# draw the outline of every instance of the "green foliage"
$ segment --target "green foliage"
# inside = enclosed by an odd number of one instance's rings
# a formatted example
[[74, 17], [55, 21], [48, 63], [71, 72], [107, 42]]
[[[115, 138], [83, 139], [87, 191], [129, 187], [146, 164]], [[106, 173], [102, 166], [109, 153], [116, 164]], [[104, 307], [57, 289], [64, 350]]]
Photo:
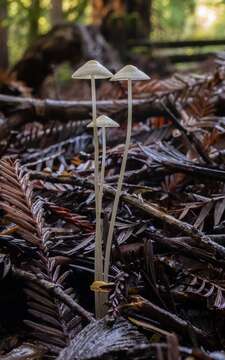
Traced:
[[155, 40], [167, 40], [190, 39], [202, 39], [219, 38], [224, 37], [225, 5], [225, 0], [187, 0], [183, 1], [179, 0], [153, 0], [153, 16], [152, 20], [153, 26], [152, 38]]
[[11, 63], [16, 62], [22, 55], [24, 51], [38, 36], [40, 34], [44, 33], [50, 29], [50, 24], [48, 10], [50, 7], [50, 0], [40, 0], [39, 3], [37, 2], [32, 5], [32, 0], [22, 0], [14, 1], [12, 0], [8, 2], [8, 20], [7, 18], [9, 33], [9, 37], [10, 59]]
[[68, 3], [71, 3], [70, 9], [66, 11], [68, 12], [65, 12], [65, 15], [69, 21], [78, 21], [85, 22], [87, 16], [86, 11], [89, 1], [90, 0], [82, 0], [78, 1], [68, 1]]
[[188, 24], [192, 21], [191, 18], [193, 17], [196, 5], [197, 0], [187, 0], [183, 1], [177, 0], [155, 0], [153, 3], [153, 37], [158, 40], [163, 39], [174, 39], [179, 38], [182, 34], [185, 35], [184, 33], [190, 25]]
[[[219, 38], [224, 37], [225, 7], [225, 0], [152, 0], [153, 7], [152, 14], [152, 29], [151, 38], [154, 40], [165, 40], [211, 38]], [[7, 26], [9, 31], [9, 46], [10, 60], [11, 64], [15, 63], [22, 55], [25, 49], [36, 40], [38, 36], [45, 33], [51, 29], [51, 8], [55, 0], [0, 0], [8, 2], [8, 17], [2, 22], [2, 26]], [[66, 21], [87, 23], [91, 22], [91, 0], [62, 0], [63, 9], [63, 19]], [[142, 28], [141, 15], [136, 12], [125, 17], [129, 35], [135, 39], [135, 34], [142, 34]], [[113, 21], [119, 21], [118, 14], [112, 14]]]
[[[21, 57], [25, 49], [36, 40], [38, 36], [45, 33], [51, 29], [51, 19], [50, 17], [51, 7], [54, 0], [8, 0], [8, 17], [5, 21], [5, 25], [9, 28], [9, 33], [10, 62], [13, 64]], [[86, 22], [88, 18], [88, 11], [90, 7], [88, 0], [63, 0], [63, 8], [64, 20], [74, 22]]]

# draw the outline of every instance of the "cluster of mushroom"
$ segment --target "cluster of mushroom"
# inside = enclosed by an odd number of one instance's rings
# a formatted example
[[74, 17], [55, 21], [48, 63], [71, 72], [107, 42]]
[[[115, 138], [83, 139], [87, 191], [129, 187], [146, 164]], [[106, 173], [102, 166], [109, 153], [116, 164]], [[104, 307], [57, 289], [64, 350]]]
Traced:
[[[96, 221], [95, 250], [95, 281], [108, 281], [110, 262], [110, 258], [112, 243], [117, 211], [122, 188], [130, 142], [132, 126], [132, 81], [139, 80], [148, 80], [150, 76], [148, 76], [136, 67], [132, 65], [126, 65], [114, 75], [96, 60], [90, 60], [73, 73], [72, 78], [77, 79], [87, 79], [91, 80], [92, 112], [92, 121], [87, 127], [93, 127], [94, 139], [94, 163], [95, 169], [94, 173], [95, 181], [95, 199]], [[105, 115], [97, 117], [96, 100], [96, 92], [95, 79], [106, 79], [109, 77], [111, 81], [128, 81], [128, 114], [127, 131], [124, 152], [114, 202], [110, 222], [106, 245], [104, 267], [103, 266], [102, 239], [101, 230], [101, 218], [102, 202], [104, 183], [105, 166], [106, 156], [106, 128], [120, 126], [116, 122]], [[95, 295], [95, 305], [96, 317], [98, 318], [103, 315], [101, 299], [101, 295], [97, 293]], [[99, 149], [98, 128], [102, 128], [102, 155], [101, 172], [99, 177]]]

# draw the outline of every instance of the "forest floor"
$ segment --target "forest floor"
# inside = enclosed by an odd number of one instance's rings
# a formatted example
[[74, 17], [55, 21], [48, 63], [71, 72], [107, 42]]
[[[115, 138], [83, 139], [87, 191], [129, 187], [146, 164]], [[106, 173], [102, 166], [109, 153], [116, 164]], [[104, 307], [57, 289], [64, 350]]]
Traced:
[[[91, 104], [88, 85], [84, 85], [83, 100], [53, 100], [32, 98], [27, 88], [19, 82], [11, 82], [0, 96], [0, 179], [0, 355], [1, 359], [103, 359], [177, 359], [191, 357], [197, 359], [224, 359], [225, 301], [225, 136], [225, 57], [223, 54], [215, 60], [214, 70], [202, 75], [187, 74], [174, 75], [167, 79], [135, 83], [133, 87], [133, 129], [121, 199], [116, 220], [110, 270], [110, 284], [106, 291], [106, 316], [101, 320], [96, 320], [94, 314], [94, 294], [90, 287], [94, 280], [95, 212], [93, 135], [87, 126], [91, 118]], [[127, 120], [127, 85], [102, 83], [98, 88], [97, 112], [108, 115], [120, 123], [120, 127], [108, 130], [106, 168], [102, 213], [103, 247], [104, 252], [112, 205], [123, 155]]]

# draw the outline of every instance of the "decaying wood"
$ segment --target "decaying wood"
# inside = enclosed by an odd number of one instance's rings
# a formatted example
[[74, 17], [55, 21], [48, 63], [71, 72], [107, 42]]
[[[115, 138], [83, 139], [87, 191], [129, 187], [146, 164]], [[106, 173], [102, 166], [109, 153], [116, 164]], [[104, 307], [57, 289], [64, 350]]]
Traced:
[[[76, 121], [89, 119], [91, 112], [91, 101], [62, 101], [49, 99], [43, 100], [32, 98], [28, 98], [9, 96], [1, 94], [0, 97], [0, 105], [7, 117], [2, 119], [0, 126], [0, 140], [1, 140], [8, 136], [12, 130], [16, 130], [25, 124], [30, 121], [30, 117], [43, 122], [46, 118], [54, 120], [59, 119], [64, 122], [71, 120]], [[152, 116], [165, 116], [169, 119], [172, 119], [171, 114], [165, 110], [165, 105], [163, 106], [160, 100], [154, 96], [147, 99], [133, 99], [133, 114], [140, 119]], [[127, 111], [127, 100], [120, 99], [122, 100], [101, 100], [97, 101], [97, 106], [99, 114], [104, 113], [116, 117], [119, 122], [124, 120], [124, 116]], [[218, 98], [218, 107], [221, 108], [220, 115], [223, 116], [222, 107], [223, 99]], [[168, 105], [169, 107], [170, 102], [169, 100]]]
[[76, 24], [70, 24], [66, 23], [64, 24], [56, 25], [50, 32], [43, 36], [32, 46], [26, 51], [23, 57], [14, 67], [12, 71], [13, 74], [17, 79], [22, 81], [32, 88], [34, 92], [37, 92], [43, 81], [48, 75], [52, 74], [54, 65], [58, 65], [68, 60], [74, 66], [82, 61], [93, 59], [97, 59], [101, 62], [105, 63], [108, 67], [114, 67], [120, 65], [119, 57], [104, 39], [97, 28], [84, 26]]
[[[134, 89], [134, 94], [136, 98], [133, 101], [133, 107], [134, 117], [144, 121], [147, 117], [162, 116], [172, 120], [177, 128], [181, 130], [197, 150], [200, 155], [207, 163], [211, 163], [194, 134], [189, 133], [182, 127], [181, 122], [185, 112], [185, 108], [190, 106], [195, 100], [199, 93], [204, 94], [205, 91], [211, 92], [210, 101], [214, 106], [216, 114], [220, 116], [224, 116], [224, 100], [223, 93], [217, 90], [218, 85], [223, 86], [225, 72], [222, 64], [213, 74], [191, 79], [176, 77], [157, 82], [153, 80], [141, 86], [137, 83]], [[0, 124], [0, 140], [9, 135], [11, 130], [17, 130], [25, 124], [31, 119], [40, 121], [53, 120], [67, 121], [71, 120], [75, 121], [89, 118], [91, 111], [91, 101], [63, 101], [48, 99], [42, 100], [35, 98], [30, 98], [11, 96], [0, 94], [0, 107], [5, 117]], [[97, 108], [99, 113], [105, 113], [117, 119], [119, 121], [124, 121], [124, 116], [127, 111], [127, 99], [111, 99], [97, 101]], [[43, 81], [47, 74], [43, 72], [43, 78], [38, 77], [38, 82]], [[37, 70], [34, 74], [38, 74]]]
[[[10, 131], [15, 130], [19, 128], [30, 120], [30, 117], [44, 121], [46, 118], [55, 120], [58, 119], [65, 121], [65, 122], [70, 120], [79, 121], [83, 119], [89, 119], [91, 112], [91, 101], [61, 101], [48, 99], [44, 100], [29, 98], [16, 97], [4, 95], [0, 95], [0, 106], [4, 109], [6, 114], [8, 114], [8, 118], [2, 119], [2, 123], [0, 123], [0, 140], [9, 135]], [[109, 115], [118, 114], [118, 121], [124, 118], [119, 114], [127, 111], [127, 100], [102, 100], [97, 102], [98, 112], [101, 113], [106, 113]], [[141, 117], [144, 114], [148, 114], [152, 116], [165, 114], [165, 111], [162, 109], [160, 104], [155, 104], [153, 107], [153, 101], [145, 100], [133, 100], [134, 108], [134, 114]]]
[[[25, 115], [27, 110], [27, 114], [31, 115], [35, 115], [41, 118], [44, 117], [48, 117], [51, 119], [57, 117], [63, 117], [63, 119], [68, 120], [72, 118], [77, 119], [86, 119], [90, 115], [91, 109], [91, 101], [63, 101], [48, 99], [43, 100], [32, 98], [27, 98], [12, 96], [0, 95], [0, 105], [6, 112], [10, 110], [16, 112], [20, 112], [24, 111]], [[121, 100], [101, 100], [97, 101], [98, 109], [100, 113], [105, 111], [110, 114], [110, 113], [124, 111], [127, 106], [127, 99]], [[139, 99], [133, 100], [134, 112], [138, 111], [143, 112], [146, 110], [147, 106], [150, 107], [149, 103], [153, 102], [153, 98], [143, 100]], [[156, 113], [162, 107], [159, 105], [155, 105]], [[151, 114], [154, 115], [154, 109], [153, 107]], [[144, 109], [142, 107], [143, 105]]]

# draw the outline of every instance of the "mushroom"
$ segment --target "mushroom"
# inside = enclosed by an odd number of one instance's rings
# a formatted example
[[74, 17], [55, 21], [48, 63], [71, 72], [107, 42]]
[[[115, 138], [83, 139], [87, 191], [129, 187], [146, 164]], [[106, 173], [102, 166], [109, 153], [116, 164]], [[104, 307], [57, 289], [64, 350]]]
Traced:
[[132, 126], [132, 81], [141, 80], [150, 80], [149, 76], [147, 75], [136, 67], [132, 65], [126, 65], [114, 75], [111, 79], [111, 81], [128, 81], [128, 118], [126, 139], [124, 153], [121, 166], [117, 187], [111, 217], [108, 235], [107, 238], [105, 258], [104, 273], [104, 281], [108, 281], [109, 268], [110, 264], [110, 258], [112, 242], [113, 234], [114, 230], [117, 211], [121, 192], [125, 171], [128, 153], [130, 142]]
[[[95, 169], [94, 174], [95, 180], [95, 198], [96, 220], [96, 225], [95, 248], [95, 280], [102, 280], [103, 276], [103, 262], [101, 237], [100, 216], [100, 209], [99, 186], [99, 149], [98, 136], [96, 122], [96, 92], [95, 79], [104, 79], [112, 77], [112, 73], [99, 63], [95, 60], [90, 60], [74, 72], [72, 76], [73, 79], [86, 79], [91, 80], [92, 111], [93, 128], [94, 136], [94, 155]], [[101, 308], [100, 310], [101, 304], [99, 299], [96, 295], [95, 302], [96, 316], [100, 318]]]
[[[102, 162], [101, 167], [100, 186], [100, 192], [99, 196], [100, 200], [100, 212], [101, 214], [102, 206], [103, 187], [104, 185], [105, 168], [106, 158], [106, 128], [112, 128], [119, 127], [119, 124], [107, 116], [105, 115], [100, 115], [96, 120], [96, 124], [97, 128], [102, 128]], [[93, 121], [86, 126], [88, 127], [93, 127], [94, 125]]]

